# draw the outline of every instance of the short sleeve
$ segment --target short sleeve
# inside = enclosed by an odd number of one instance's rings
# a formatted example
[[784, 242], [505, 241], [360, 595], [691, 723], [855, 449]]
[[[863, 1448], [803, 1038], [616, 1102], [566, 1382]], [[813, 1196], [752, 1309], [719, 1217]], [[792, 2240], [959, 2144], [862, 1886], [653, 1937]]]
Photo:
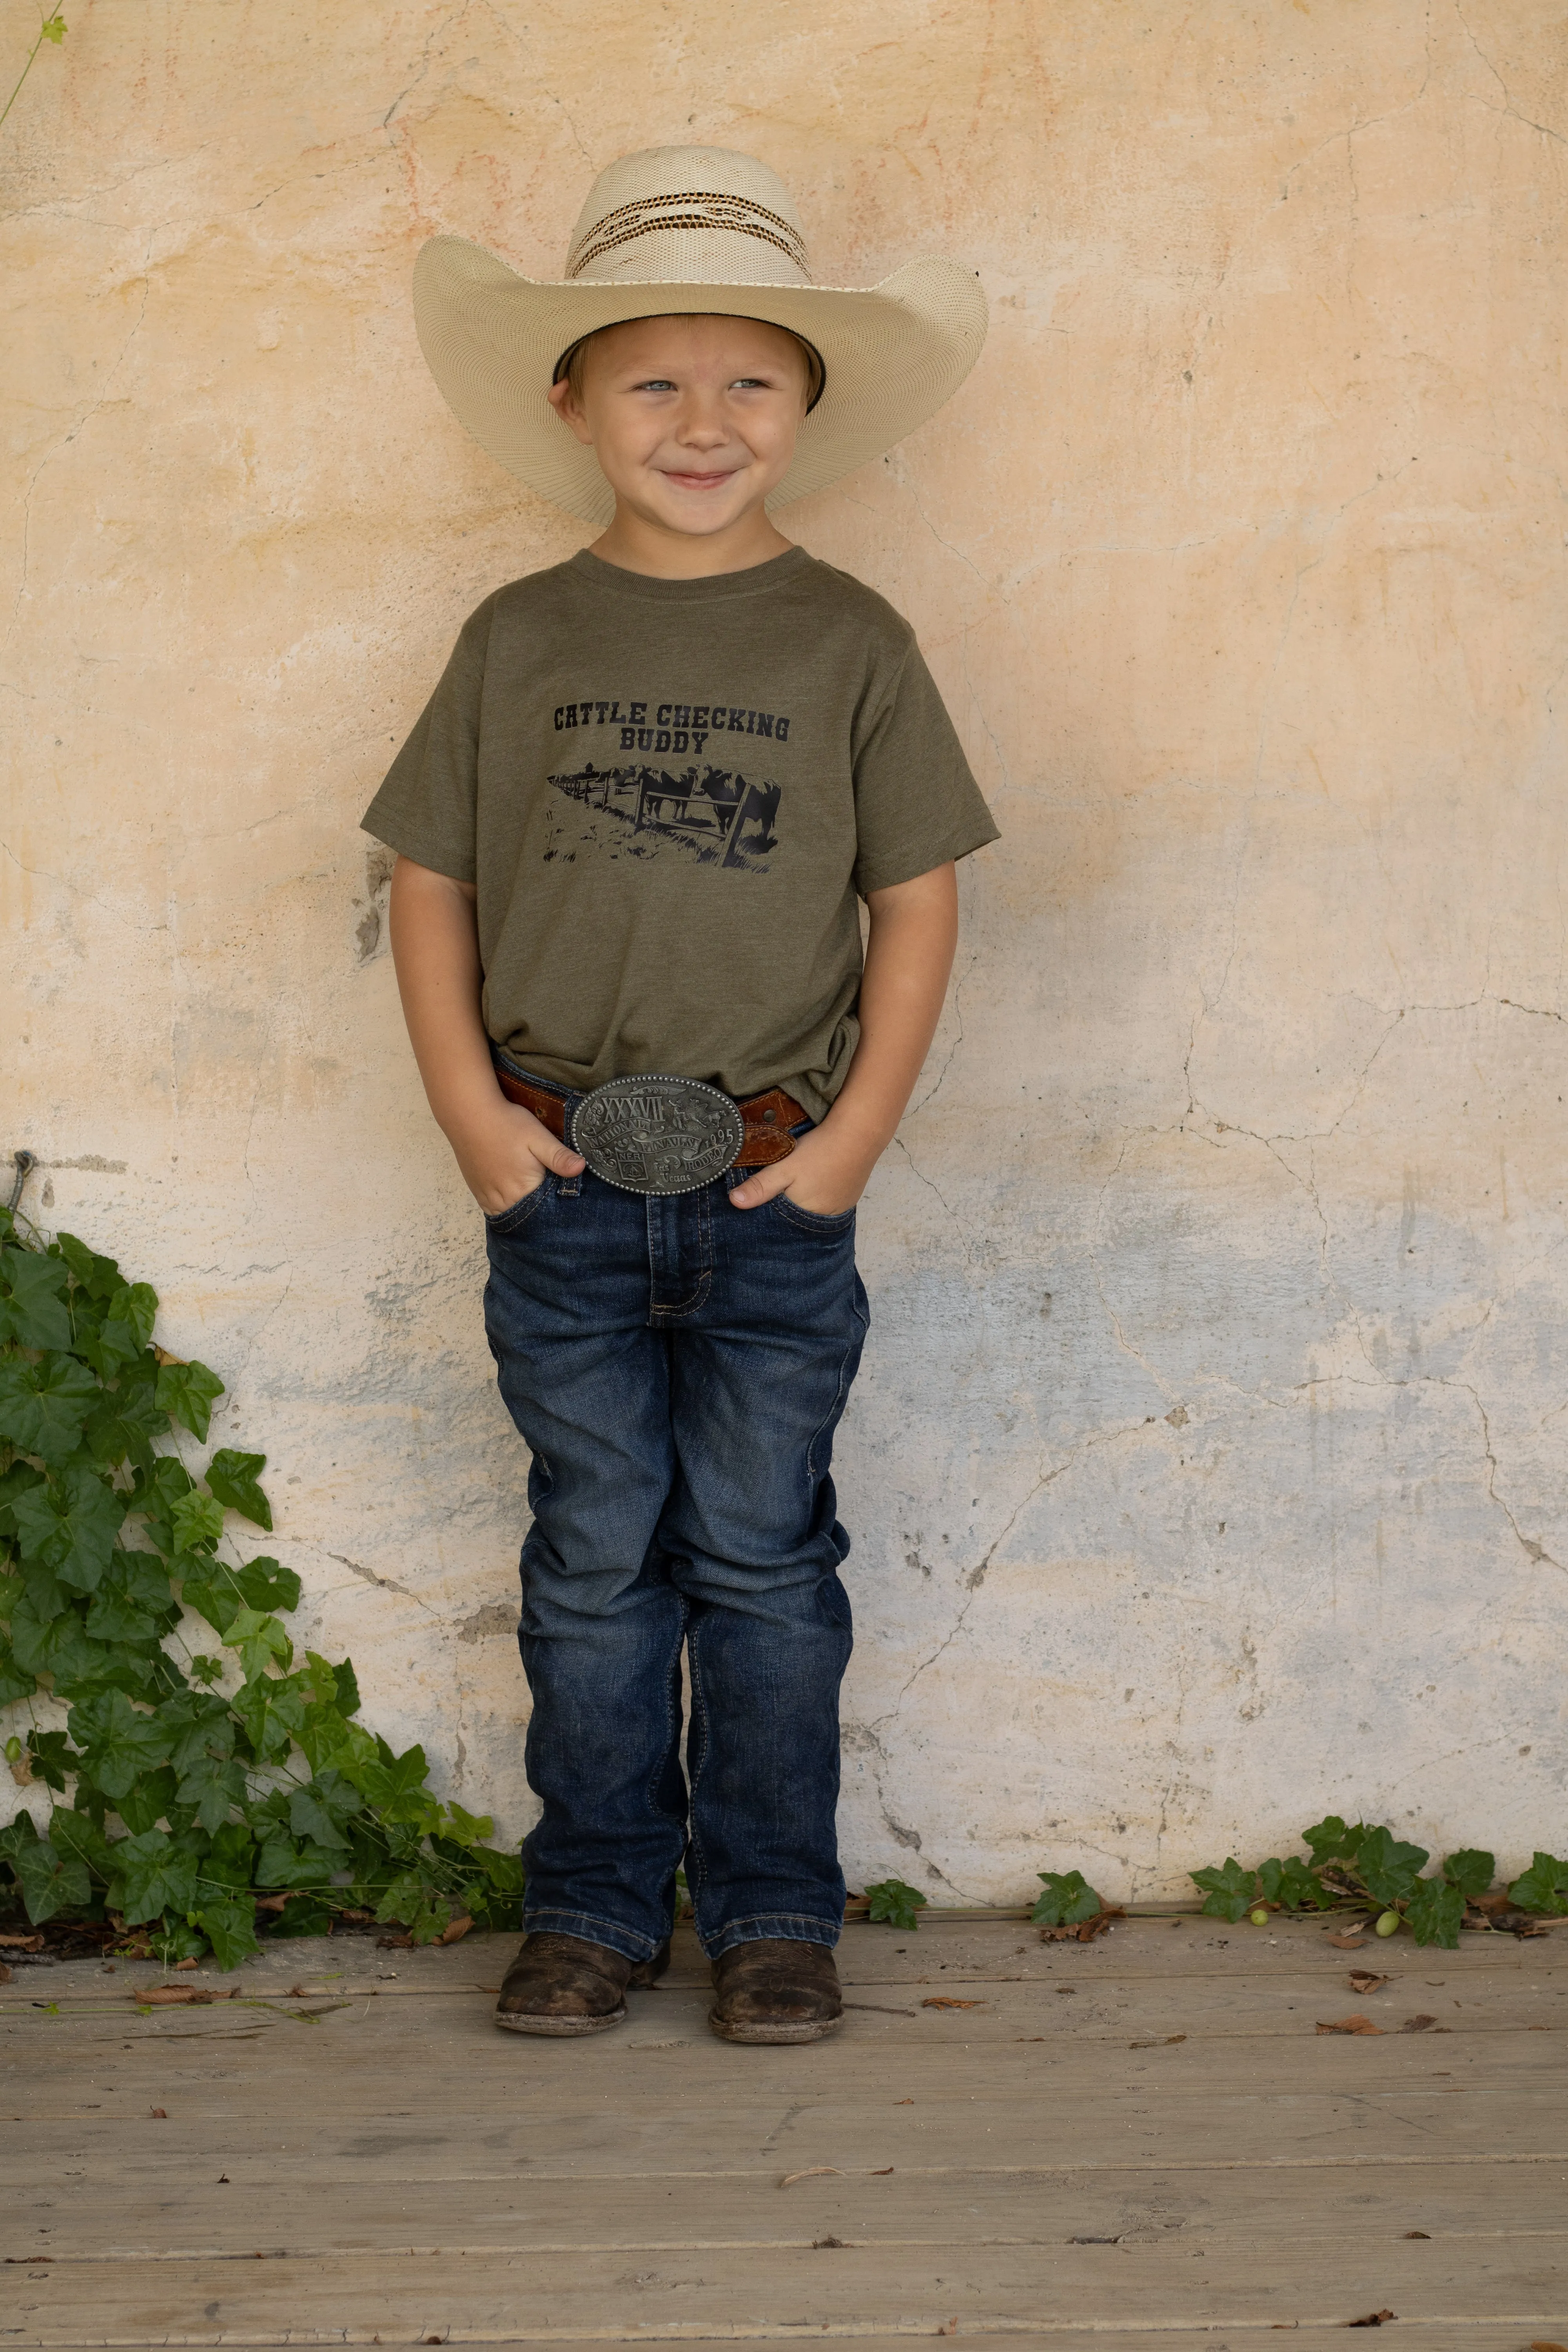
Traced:
[[969, 768], [945, 706], [917, 646], [911, 641], [889, 689], [854, 750], [854, 782], [858, 842], [854, 883], [862, 898], [959, 859], [999, 837], [998, 830]]
[[476, 816], [479, 723], [491, 600], [487, 600], [465, 625], [440, 680], [361, 822], [363, 829], [414, 862], [466, 884], [476, 880]]

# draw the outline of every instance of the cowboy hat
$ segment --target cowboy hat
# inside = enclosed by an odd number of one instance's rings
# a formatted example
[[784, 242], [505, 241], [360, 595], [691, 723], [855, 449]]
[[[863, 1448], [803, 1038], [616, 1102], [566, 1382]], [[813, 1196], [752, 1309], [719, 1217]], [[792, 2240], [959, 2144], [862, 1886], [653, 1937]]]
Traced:
[[595, 525], [610, 521], [615, 499], [591, 449], [579, 443], [547, 399], [548, 389], [572, 348], [599, 329], [625, 320], [675, 312], [724, 313], [768, 321], [796, 334], [821, 358], [823, 387], [801, 425], [794, 463], [767, 501], [771, 509], [821, 488], [892, 446], [939, 408], [969, 373], [984, 340], [988, 307], [976, 278], [955, 262], [934, 255], [914, 258], [872, 289], [816, 285], [793, 203], [782, 182], [765, 164], [739, 152], [710, 147], [665, 147], [626, 155], [599, 173], [578, 221], [561, 282], [527, 279], [479, 247], [452, 236], [431, 239], [418, 256], [414, 277], [415, 320], [421, 348], [438, 386], [459, 422], [488, 452], [542, 495]]

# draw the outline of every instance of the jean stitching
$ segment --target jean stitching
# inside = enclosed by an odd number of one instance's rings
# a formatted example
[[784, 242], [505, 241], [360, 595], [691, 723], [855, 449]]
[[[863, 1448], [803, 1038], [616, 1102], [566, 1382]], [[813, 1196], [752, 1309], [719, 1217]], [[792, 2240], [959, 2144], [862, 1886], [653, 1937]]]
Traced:
[[[648, 1938], [621, 1922], [585, 1911], [579, 1907], [556, 1905], [531, 1911], [524, 1905], [525, 1922], [551, 1919], [570, 1919], [607, 1928], [616, 1935], [647, 1944], [649, 1958], [658, 1948], [658, 1942]], [[532, 1927], [529, 1927], [528, 1932], [536, 1932]]]
[[693, 1723], [699, 1735], [689, 1770], [689, 1822], [688, 1843], [688, 1885], [695, 1916], [699, 1898], [705, 1890], [707, 1877], [705, 1858], [697, 1831], [697, 1797], [699, 1783], [709, 1755], [709, 1717], [697, 1639], [689, 1634], [688, 1652]]
[[[665, 1752], [667, 1757], [671, 1740], [678, 1740], [679, 1728], [675, 1708], [672, 1675], [667, 1675], [664, 1682], [665, 1695], [666, 1742]], [[655, 1798], [652, 1780], [644, 1790], [649, 1817], [658, 1822], [666, 1818], [659, 1813]], [[680, 1642], [684, 1638], [689, 1612], [685, 1599], [678, 1596], [680, 1612], [680, 1625], [676, 1646], [676, 1655], [679, 1659]]]
[[650, 1325], [687, 1315], [697, 1310], [706, 1303], [711, 1286], [713, 1268], [711, 1242], [712, 1234], [710, 1188], [702, 1187], [697, 1201], [699, 1235], [698, 1267], [694, 1287], [685, 1299], [669, 1306], [654, 1304], [650, 1307]]
[[832, 1407], [813, 1433], [806, 1449], [805, 1463], [809, 1488], [818, 1475], [815, 1460], [816, 1449], [825, 1432], [835, 1425], [844, 1408], [850, 1381], [846, 1377], [851, 1356], [862, 1349], [868, 1328], [868, 1318], [857, 1304], [853, 1310], [859, 1329], [858, 1338], [847, 1344], [841, 1360], [837, 1391]]

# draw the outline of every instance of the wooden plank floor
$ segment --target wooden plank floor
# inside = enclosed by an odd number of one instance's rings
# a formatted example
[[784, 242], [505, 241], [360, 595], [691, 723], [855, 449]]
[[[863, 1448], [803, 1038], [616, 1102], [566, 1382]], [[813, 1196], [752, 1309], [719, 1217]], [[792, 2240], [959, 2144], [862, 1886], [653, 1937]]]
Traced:
[[[1092, 1946], [1047, 1945], [1014, 1920], [931, 1920], [918, 1934], [853, 1925], [839, 1953], [850, 2013], [837, 2038], [805, 2050], [734, 2049], [707, 2032], [707, 1972], [688, 1936], [670, 1976], [615, 2033], [575, 2043], [499, 2036], [488, 2012], [512, 1941], [473, 1937], [443, 1952], [384, 1953], [366, 1938], [280, 1945], [239, 1973], [175, 1979], [237, 1996], [198, 2008], [138, 2006], [160, 1972], [143, 1964], [20, 1966], [0, 1994], [0, 2158], [5, 2178], [0, 2347], [594, 2343], [853, 2336], [860, 2352], [940, 2332], [1150, 2352], [1187, 2333], [1239, 2352], [1381, 2313], [1424, 2352], [1511, 2352], [1568, 2341], [1568, 1935], [1468, 1937], [1457, 1954], [1419, 1952], [1405, 1938], [1346, 1955], [1316, 1922], [1232, 1928], [1194, 1919], [1126, 1922]], [[1318, 2021], [1370, 2015], [1378, 2035], [1320, 2036]], [[1393, 1981], [1361, 1996], [1347, 1972], [1367, 1965]]]

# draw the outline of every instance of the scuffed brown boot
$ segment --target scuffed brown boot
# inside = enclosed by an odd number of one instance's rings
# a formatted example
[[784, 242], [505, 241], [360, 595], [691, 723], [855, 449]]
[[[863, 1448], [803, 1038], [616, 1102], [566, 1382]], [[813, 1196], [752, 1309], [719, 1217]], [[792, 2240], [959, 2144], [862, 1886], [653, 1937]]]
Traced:
[[813, 2042], [833, 2032], [842, 2021], [842, 2000], [833, 1953], [826, 1945], [791, 1940], [769, 1939], [747, 1942], [730, 1949], [712, 1964], [716, 2000], [710, 2014], [710, 2025], [719, 2037], [740, 2042], [778, 2044]]
[[501, 2029], [544, 2036], [577, 2036], [605, 2032], [623, 2021], [627, 2014], [624, 1996], [637, 1964], [618, 1951], [567, 1935], [545, 1932], [528, 1935], [504, 1978], [494, 2020]]

